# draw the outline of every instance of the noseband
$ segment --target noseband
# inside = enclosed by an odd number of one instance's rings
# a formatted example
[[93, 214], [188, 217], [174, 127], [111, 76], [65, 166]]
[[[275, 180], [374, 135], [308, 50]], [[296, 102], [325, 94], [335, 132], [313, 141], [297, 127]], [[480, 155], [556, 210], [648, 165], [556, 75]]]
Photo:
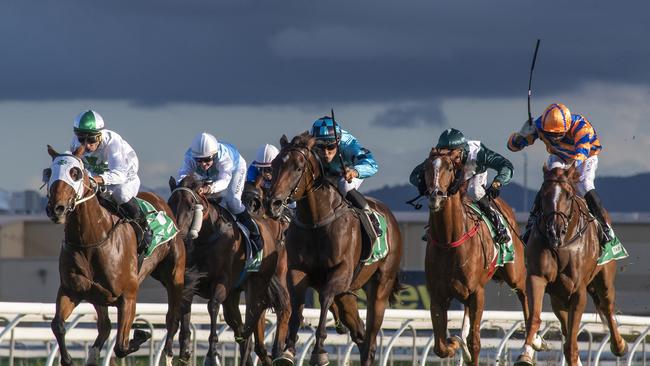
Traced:
[[[294, 152], [298, 152], [306, 161], [307, 169], [303, 169], [300, 176], [291, 192], [284, 201], [283, 204], [287, 205], [289, 201], [297, 201], [301, 200], [306, 197], [307, 194], [317, 189], [321, 185], [317, 183], [318, 181], [315, 170], [310, 159], [308, 155], [316, 157], [315, 158], [319, 164], [319, 169], [321, 174], [320, 177], [324, 177], [324, 169], [320, 157], [316, 154], [310, 148], [291, 147], [285, 150], [286, 153]], [[311, 186], [306, 188], [305, 195], [299, 199], [295, 199], [294, 197], [302, 181], [307, 170], [311, 173], [312, 181]], [[302, 150], [307, 150], [307, 154], [305, 151]]]

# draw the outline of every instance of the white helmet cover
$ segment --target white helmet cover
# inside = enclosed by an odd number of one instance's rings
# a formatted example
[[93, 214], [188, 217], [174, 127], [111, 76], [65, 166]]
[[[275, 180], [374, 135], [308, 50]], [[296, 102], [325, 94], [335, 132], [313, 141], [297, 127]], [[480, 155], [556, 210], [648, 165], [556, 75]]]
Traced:
[[273, 145], [269, 144], [263, 144], [257, 151], [256, 159], [252, 163], [253, 166], [260, 167], [270, 167], [273, 160], [279, 154], [279, 150]]
[[73, 156], [69, 153], [67, 153], [56, 157], [52, 162], [51, 167], [51, 174], [48, 183], [48, 190], [56, 181], [61, 180], [72, 187], [76, 193], [77, 197], [82, 197], [84, 194], [84, 190], [83, 179], [74, 180], [71, 175], [71, 170], [76, 167], [80, 169], [82, 173], [85, 169], [80, 159]]
[[212, 135], [206, 132], [202, 132], [195, 137], [191, 146], [192, 158], [202, 158], [214, 156], [218, 150], [218, 142], [216, 138]]

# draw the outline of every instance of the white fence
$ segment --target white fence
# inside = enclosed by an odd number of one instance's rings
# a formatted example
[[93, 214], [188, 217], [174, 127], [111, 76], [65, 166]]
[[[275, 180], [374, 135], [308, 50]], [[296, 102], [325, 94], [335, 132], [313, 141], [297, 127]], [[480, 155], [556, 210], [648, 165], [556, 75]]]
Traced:
[[[54, 304], [26, 303], [0, 303], [0, 356], [2, 363], [12, 366], [19, 360], [45, 359], [48, 366], [58, 363], [58, 347], [50, 329], [50, 324], [55, 308]], [[377, 357], [380, 365], [398, 365], [451, 364], [453, 360], [440, 360], [433, 354], [432, 347], [433, 342], [429, 312], [422, 310], [392, 310], [387, 310], [380, 338]], [[595, 314], [584, 314], [582, 321], [580, 341], [581, 357], [584, 365], [646, 365], [646, 337], [650, 331], [650, 317], [618, 316], [619, 328], [630, 344], [630, 350], [625, 359], [616, 359], [609, 351], [609, 337], [607, 329]], [[523, 342], [523, 317], [521, 312], [486, 311], [483, 316], [481, 361], [497, 365], [509, 365], [518, 354]], [[147, 357], [151, 366], [159, 365], [161, 361], [166, 304], [138, 304], [136, 323], [152, 332], [152, 341], [145, 343], [135, 357]], [[96, 336], [94, 308], [88, 304], [81, 304], [67, 321], [68, 330], [66, 337], [73, 358], [84, 359], [89, 346]], [[542, 331], [551, 346], [551, 351], [538, 353], [538, 364], [563, 365], [559, 332], [559, 324], [552, 313], [543, 313]], [[194, 365], [205, 354], [209, 329], [209, 319], [205, 304], [194, 304], [192, 310], [192, 333]], [[330, 319], [331, 328], [326, 341], [330, 355], [330, 360], [339, 365], [350, 364], [358, 360], [358, 351], [347, 335], [339, 335], [335, 333]], [[298, 348], [299, 365], [308, 359], [314, 340], [314, 327], [318, 321], [319, 309], [305, 309], [304, 316], [306, 325], [300, 332]], [[219, 320], [222, 364], [239, 364], [233, 336], [221, 316]], [[459, 311], [450, 311], [449, 316], [449, 327], [452, 334], [459, 333], [463, 314]], [[104, 365], [109, 365], [115, 340], [115, 324], [112, 333], [102, 353]], [[269, 314], [266, 335], [267, 345], [271, 343], [275, 327], [275, 316]], [[115, 308], [110, 308], [110, 317], [115, 323], [116, 317]], [[365, 311], [360, 315], [365, 319]]]

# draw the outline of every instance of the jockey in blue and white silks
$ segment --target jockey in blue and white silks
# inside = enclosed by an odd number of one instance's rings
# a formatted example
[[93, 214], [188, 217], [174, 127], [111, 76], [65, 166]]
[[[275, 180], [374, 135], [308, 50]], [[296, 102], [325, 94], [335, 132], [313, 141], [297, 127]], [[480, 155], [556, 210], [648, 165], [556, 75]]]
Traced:
[[[370, 151], [362, 146], [354, 136], [342, 129], [331, 117], [326, 116], [314, 121], [310, 134], [316, 139], [315, 149], [320, 154], [326, 176], [337, 178], [337, 186], [342, 195], [354, 206], [364, 211], [368, 220], [371, 220], [376, 235], [381, 235], [380, 231], [368, 204], [366, 199], [358, 190], [363, 180], [376, 174], [378, 170], [378, 165]], [[361, 220], [368, 231], [368, 221]], [[340, 166], [343, 159], [344, 167]]]
[[255, 159], [248, 168], [246, 181], [254, 184], [261, 174], [263, 181], [261, 187], [266, 190], [266, 189], [270, 188], [270, 183], [272, 178], [271, 167], [272, 160], [278, 155], [279, 151], [274, 145], [268, 144], [263, 144], [258, 150]]
[[103, 118], [96, 111], [88, 110], [79, 114], [74, 121], [74, 137], [71, 143], [71, 151], [75, 151], [80, 146], [84, 147], [83, 161], [92, 178], [101, 186], [100, 195], [104, 198], [114, 202], [118, 207], [118, 212], [122, 212], [134, 222], [138, 236], [138, 252], [141, 253], [148, 246], [151, 241], [152, 234], [145, 216], [140, 209], [135, 197], [140, 189], [140, 180], [138, 176], [139, 163], [137, 155], [131, 145], [116, 132], [106, 129]]
[[261, 261], [263, 244], [259, 229], [242, 203], [241, 199], [246, 177], [246, 162], [234, 145], [224, 142], [220, 142], [211, 134], [203, 132], [195, 137], [190, 148], [186, 151], [182, 165], [178, 173], [178, 182], [188, 175], [193, 175], [204, 182], [203, 193], [209, 195], [223, 193], [223, 201], [228, 210], [236, 216], [238, 221], [242, 223], [248, 229], [257, 254], [253, 255], [253, 261], [246, 264], [250, 272], [258, 268]]

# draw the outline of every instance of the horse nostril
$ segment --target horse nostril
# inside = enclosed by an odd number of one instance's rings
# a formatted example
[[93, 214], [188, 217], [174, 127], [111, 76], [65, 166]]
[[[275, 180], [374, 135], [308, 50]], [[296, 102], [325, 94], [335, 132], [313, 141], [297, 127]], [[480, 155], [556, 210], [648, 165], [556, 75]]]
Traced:
[[282, 200], [277, 199], [272, 201], [272, 206], [274, 207], [278, 207], [282, 205]]
[[438, 192], [435, 192], [436, 196], [444, 196], [443, 192], [440, 191], [436, 191]]

